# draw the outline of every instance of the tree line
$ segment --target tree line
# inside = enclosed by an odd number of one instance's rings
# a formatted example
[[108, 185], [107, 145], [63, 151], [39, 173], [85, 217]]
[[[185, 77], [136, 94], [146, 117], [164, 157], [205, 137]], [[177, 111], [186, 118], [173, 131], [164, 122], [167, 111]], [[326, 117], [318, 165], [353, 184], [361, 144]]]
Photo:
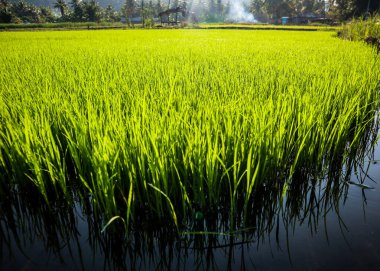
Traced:
[[345, 21], [354, 17], [366, 16], [367, 14], [380, 12], [380, 0], [251, 0], [251, 11], [258, 20], [264, 20], [268, 18], [280, 18], [284, 16], [297, 16], [314, 13], [323, 17], [329, 17], [341, 21]]
[[[104, 5], [104, 0], [101, 6], [97, 0], [55, 0], [48, 6], [40, 6], [21, 0], [17, 2], [11, 2], [11, 0], [0, 0], [0, 23], [27, 23], [62, 22], [119, 22], [122, 17], [127, 18], [128, 22], [137, 17], [153, 22], [153, 18], [156, 18], [161, 11], [169, 8], [181, 6], [190, 10], [198, 17], [199, 21], [212, 22], [221, 22], [225, 20], [230, 10], [232, 0], [187, 0], [183, 1], [175, 0], [124, 0], [122, 8], [116, 9], [111, 5]], [[340, 21], [344, 21], [354, 17], [364, 16], [368, 13], [380, 12], [380, 0], [241, 0], [239, 1], [246, 11], [252, 13], [257, 20], [261, 22], [270, 22], [271, 20], [285, 16], [301, 16], [307, 14], [313, 14], [323, 17], [333, 18]]]

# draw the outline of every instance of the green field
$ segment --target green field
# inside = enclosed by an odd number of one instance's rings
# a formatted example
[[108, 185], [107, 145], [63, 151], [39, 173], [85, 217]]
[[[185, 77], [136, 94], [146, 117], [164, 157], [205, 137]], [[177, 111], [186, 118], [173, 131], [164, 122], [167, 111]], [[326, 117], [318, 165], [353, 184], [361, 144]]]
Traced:
[[[379, 104], [380, 65], [374, 49], [361, 42], [342, 41], [329, 32], [207, 30], [101, 30], [97, 31], [76, 31], [0, 33], [0, 187], [11, 186], [20, 189], [34, 189], [48, 203], [63, 195], [70, 202], [76, 192], [89, 195], [95, 211], [103, 215], [105, 221], [120, 216], [128, 226], [143, 211], [162, 218], [168, 218], [180, 226], [182, 219], [198, 209], [203, 212], [225, 206], [232, 217], [237, 209], [246, 210], [250, 208], [252, 194], [256, 193], [256, 188], [264, 185], [278, 187], [284, 194], [295, 173], [306, 172], [308, 177], [323, 178], [332, 166], [340, 168], [351, 153], [362, 149], [375, 124], [375, 117]], [[0, 197], [4, 193], [5, 189], [0, 188]]]

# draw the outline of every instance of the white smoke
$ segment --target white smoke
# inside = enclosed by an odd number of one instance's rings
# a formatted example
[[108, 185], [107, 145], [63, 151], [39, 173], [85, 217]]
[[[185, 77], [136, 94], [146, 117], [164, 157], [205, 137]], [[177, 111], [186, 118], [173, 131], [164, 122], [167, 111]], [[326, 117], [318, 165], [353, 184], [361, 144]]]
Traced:
[[231, 1], [230, 2], [230, 7], [229, 12], [227, 16], [227, 20], [230, 21], [244, 23], [242, 22], [252, 23], [256, 23], [257, 21], [251, 13], [246, 10], [248, 0], [233, 0]]

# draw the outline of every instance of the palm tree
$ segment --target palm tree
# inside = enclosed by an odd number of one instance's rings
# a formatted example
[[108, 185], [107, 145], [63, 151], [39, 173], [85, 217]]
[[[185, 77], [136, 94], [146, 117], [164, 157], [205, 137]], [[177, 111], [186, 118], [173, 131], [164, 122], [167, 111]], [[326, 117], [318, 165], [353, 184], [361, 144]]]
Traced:
[[10, 10], [10, 9], [12, 6], [12, 4], [7, 0], [0, 0], [0, 23], [10, 23], [12, 20], [12, 13]]
[[90, 0], [89, 2], [85, 2], [85, 9], [88, 21], [93, 22], [98, 21], [100, 18], [100, 13], [101, 9], [98, 3], [94, 0]]
[[80, 0], [71, 0], [70, 5], [73, 9], [72, 18], [73, 20], [79, 22], [84, 20], [85, 12], [85, 3]]
[[60, 12], [61, 13], [61, 17], [64, 17], [65, 15], [65, 13], [67, 9], [67, 5], [64, 0], [57, 0], [54, 4], [54, 8], [58, 9]]
[[[126, 0], [124, 7], [124, 9], [128, 25], [129, 27], [131, 24], [131, 19], [135, 11], [135, 1], [133, 0]], [[132, 25], [133, 27], [133, 24]]]
[[7, 0], [0, 0], [0, 7], [5, 10], [7, 10], [10, 5], [11, 5], [9, 1]]

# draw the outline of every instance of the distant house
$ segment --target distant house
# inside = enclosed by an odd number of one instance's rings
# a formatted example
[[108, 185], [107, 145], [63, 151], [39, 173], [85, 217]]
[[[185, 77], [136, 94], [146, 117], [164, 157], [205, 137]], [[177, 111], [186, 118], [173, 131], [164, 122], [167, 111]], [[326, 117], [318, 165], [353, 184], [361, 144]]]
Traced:
[[285, 25], [289, 24], [289, 19], [291, 18], [287, 17], [282, 17], [281, 20], [281, 24], [283, 25]]
[[175, 7], [177, 8], [172, 8], [159, 13], [158, 15], [160, 18], [161, 24], [177, 24], [181, 21], [183, 21], [187, 19], [189, 14], [186, 10], [186, 8], [180, 7]]
[[302, 14], [297, 16], [291, 17], [282, 17], [281, 20], [281, 24], [284, 25], [305, 25], [311, 23], [321, 23], [330, 24], [334, 23], [334, 21], [330, 19], [323, 17], [317, 15], [313, 13], [305, 13], [307, 14]]
[[[132, 17], [134, 18], [130, 18], [130, 23], [134, 24], [138, 24], [142, 23], [142, 17]], [[128, 23], [127, 22], [127, 18], [125, 17], [121, 17], [120, 22], [124, 24]]]
[[142, 17], [132, 17], [130, 20], [131, 23], [136, 24], [142, 23], [143, 20]]

